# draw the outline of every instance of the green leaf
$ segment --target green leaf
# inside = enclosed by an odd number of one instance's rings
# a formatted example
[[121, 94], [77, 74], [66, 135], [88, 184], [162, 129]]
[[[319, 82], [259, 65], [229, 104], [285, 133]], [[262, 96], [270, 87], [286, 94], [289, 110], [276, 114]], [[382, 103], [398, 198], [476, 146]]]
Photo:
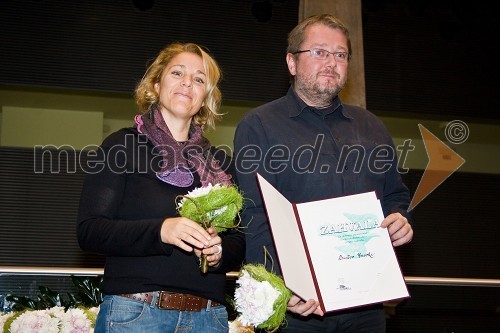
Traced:
[[27, 309], [38, 310], [47, 309], [56, 306], [60, 306], [66, 309], [71, 308], [75, 308], [79, 306], [88, 307], [98, 307], [102, 302], [103, 297], [100, 291], [100, 286], [103, 276], [91, 277], [78, 277], [71, 275], [71, 279], [77, 290], [77, 295], [67, 293], [68, 297], [68, 301], [65, 301], [58, 292], [54, 291], [47, 287], [41, 285], [39, 288], [41, 295], [33, 299], [23, 296], [7, 295], [5, 298], [6, 301], [12, 303], [11, 309], [15, 311], [19, 311]]
[[39, 289], [41, 293], [41, 299], [45, 307], [46, 308], [50, 308], [56, 306], [60, 306], [58, 307], [64, 306], [59, 293], [54, 291], [47, 287], [41, 286], [40, 285]]
[[95, 307], [102, 303], [102, 294], [100, 291], [100, 285], [102, 281], [102, 276], [98, 276], [94, 278], [88, 277], [78, 277], [72, 275], [71, 278], [78, 291], [78, 295], [81, 301], [81, 304], [88, 307]]
[[5, 299], [9, 302], [13, 303], [12, 309], [16, 311], [20, 311], [26, 309], [35, 309], [36, 307], [37, 302], [27, 297], [22, 296], [8, 295], [7, 295]]

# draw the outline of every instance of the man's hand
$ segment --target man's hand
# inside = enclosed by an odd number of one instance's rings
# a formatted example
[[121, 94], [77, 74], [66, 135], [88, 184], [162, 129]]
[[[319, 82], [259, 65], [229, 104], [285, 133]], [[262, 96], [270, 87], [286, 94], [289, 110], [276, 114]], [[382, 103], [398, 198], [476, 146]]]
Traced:
[[381, 226], [383, 228], [387, 228], [392, 242], [393, 246], [399, 246], [408, 243], [412, 240], [413, 236], [413, 231], [411, 226], [408, 221], [404, 216], [399, 213], [394, 213], [389, 215], [382, 221]]
[[305, 302], [296, 295], [292, 295], [288, 303], [287, 308], [288, 311], [298, 314], [302, 316], [307, 316], [311, 314], [315, 314], [321, 316], [324, 314], [321, 310], [317, 301], [311, 299]]

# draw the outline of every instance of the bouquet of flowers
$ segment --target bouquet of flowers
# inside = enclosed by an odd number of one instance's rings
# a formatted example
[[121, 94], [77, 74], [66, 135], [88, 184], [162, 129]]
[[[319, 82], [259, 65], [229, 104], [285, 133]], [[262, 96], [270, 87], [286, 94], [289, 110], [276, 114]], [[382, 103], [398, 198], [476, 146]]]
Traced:
[[278, 276], [266, 270], [264, 265], [246, 264], [240, 271], [239, 279], [236, 282], [237, 286], [235, 290], [234, 298], [235, 308], [239, 315], [232, 323], [232, 327], [239, 326], [237, 330], [241, 331], [241, 326], [251, 326], [268, 331], [272, 332], [278, 329], [283, 323], [285, 319], [287, 304], [293, 294], [285, 285], [283, 280]]
[[[182, 217], [188, 218], [198, 223], [206, 229], [213, 226], [219, 233], [235, 227], [235, 220], [243, 206], [243, 197], [239, 191], [234, 185], [208, 184], [207, 186], [194, 189], [186, 195], [180, 197], [177, 206], [179, 212]], [[205, 255], [202, 255], [200, 259], [200, 266], [202, 273], [206, 273], [208, 268]]]
[[17, 333], [37, 333], [41, 332], [54, 333], [90, 333], [94, 331], [95, 322], [99, 309], [98, 307], [88, 308], [72, 308], [65, 310], [65, 308], [56, 306], [48, 309], [40, 310], [35, 310], [29, 309], [0, 315], [0, 326], [2, 332]]
[[11, 333], [39, 333], [43, 332], [82, 333], [86, 333], [93, 332], [97, 316], [102, 299], [102, 294], [98, 288], [102, 280], [102, 276], [92, 277], [85, 277], [71, 276], [72, 281], [77, 290], [77, 294], [68, 293], [69, 300], [65, 300], [61, 294], [45, 286], [38, 286], [41, 294], [34, 298], [30, 298], [25, 296], [7, 295], [5, 298], [5, 305], [4, 310], [10, 311], [6, 313], [0, 313], [0, 332]]

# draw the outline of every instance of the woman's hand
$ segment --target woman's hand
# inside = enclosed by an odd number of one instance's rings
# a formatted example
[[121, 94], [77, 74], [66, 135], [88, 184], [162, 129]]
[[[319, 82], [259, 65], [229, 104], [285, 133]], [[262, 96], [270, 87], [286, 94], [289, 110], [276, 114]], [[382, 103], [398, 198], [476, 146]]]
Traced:
[[[174, 245], [186, 251], [191, 252], [196, 248], [200, 249], [209, 247], [214, 245], [212, 237], [204, 228], [197, 223], [187, 218], [181, 217], [176, 217], [172, 218], [168, 218], [164, 220], [161, 229], [161, 240], [165, 243]], [[220, 236], [218, 242], [217, 244], [220, 244]]]
[[209, 242], [209, 245], [202, 249], [196, 248], [195, 247], [194, 251], [197, 257], [201, 257], [202, 253], [206, 255], [208, 266], [216, 266], [219, 264], [222, 257], [222, 244], [221, 246], [222, 239], [218, 234], [216, 228], [211, 227], [206, 230], [212, 238]]
[[218, 265], [222, 257], [222, 240], [215, 228], [211, 227], [206, 230], [199, 224], [189, 219], [183, 217], [165, 218], [161, 228], [161, 240], [165, 243], [174, 245], [188, 252], [194, 251], [195, 255], [200, 258], [202, 253], [207, 256], [207, 261], [209, 266], [214, 266]]

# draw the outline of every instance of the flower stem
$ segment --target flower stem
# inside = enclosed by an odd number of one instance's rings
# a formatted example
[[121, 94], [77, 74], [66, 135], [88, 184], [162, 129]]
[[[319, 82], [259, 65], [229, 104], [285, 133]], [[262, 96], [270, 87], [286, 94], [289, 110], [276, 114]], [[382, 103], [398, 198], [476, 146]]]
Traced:
[[203, 274], [207, 273], [208, 269], [208, 265], [207, 258], [205, 254], [202, 254], [200, 258], [200, 269]]
[[[200, 269], [203, 274], [206, 274], [208, 270], [208, 264], [207, 257], [206, 255], [202, 253], [200, 257]], [[205, 229], [206, 230], [211, 226], [211, 222], [209, 221], [202, 221], [201, 224]]]

